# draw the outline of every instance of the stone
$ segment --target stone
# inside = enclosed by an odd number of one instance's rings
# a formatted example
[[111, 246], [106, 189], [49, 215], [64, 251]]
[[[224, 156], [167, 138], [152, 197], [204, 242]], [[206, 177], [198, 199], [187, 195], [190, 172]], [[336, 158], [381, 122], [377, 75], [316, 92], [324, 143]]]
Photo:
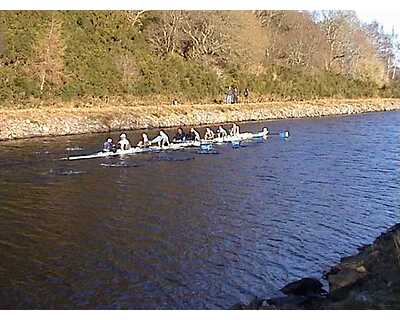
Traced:
[[322, 284], [318, 279], [314, 278], [303, 278], [303, 279], [296, 281], [290, 283], [281, 289], [282, 292], [288, 295], [306, 296], [315, 295], [320, 295], [327, 292], [321, 288], [324, 286]]
[[247, 309], [247, 306], [244, 304], [242, 303], [238, 303], [234, 305], [230, 308], [233, 310], [243, 310]]
[[367, 271], [365, 267], [364, 266], [360, 266], [356, 268], [356, 271], [360, 273], [366, 273]]
[[308, 298], [303, 296], [298, 296], [290, 295], [292, 296], [281, 297], [277, 297], [266, 300], [268, 304], [274, 306], [278, 309], [298, 309], [303, 307], [304, 305], [308, 300]]
[[346, 287], [351, 286], [360, 280], [366, 277], [366, 273], [360, 273], [353, 269], [345, 269], [340, 272], [336, 274], [332, 274], [328, 276], [328, 279], [331, 292], [332, 291], [338, 290], [338, 289]]
[[263, 300], [261, 303], [260, 308], [258, 309], [267, 310], [275, 310], [276, 308], [277, 307], [271, 304], [269, 304], [267, 300]]

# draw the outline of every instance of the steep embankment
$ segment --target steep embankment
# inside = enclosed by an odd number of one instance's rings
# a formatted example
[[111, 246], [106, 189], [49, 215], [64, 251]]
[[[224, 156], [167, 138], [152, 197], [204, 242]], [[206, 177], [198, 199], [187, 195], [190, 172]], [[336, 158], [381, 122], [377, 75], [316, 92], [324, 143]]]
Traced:
[[0, 129], [0, 140], [35, 137], [116, 131], [177, 126], [194, 126], [208, 124], [231, 122], [290, 118], [353, 114], [366, 112], [400, 110], [400, 99], [369, 99], [347, 100], [331, 100], [275, 102], [227, 105], [212, 104], [208, 105], [150, 106], [130, 106], [125, 104], [117, 105], [106, 103], [99, 105], [71, 104], [67, 106], [62, 104], [49, 106], [42, 106], [34, 108], [14, 109], [6, 108], [0, 111], [1, 118]]
[[329, 293], [324, 292], [318, 279], [306, 278], [289, 284], [280, 290], [287, 296], [265, 299], [256, 299], [248, 305], [239, 304], [233, 307], [237, 309], [400, 309], [400, 224], [397, 224], [379, 237], [370, 245], [365, 246], [359, 249], [359, 253], [353, 256], [343, 258], [341, 262], [324, 274], [329, 283]]

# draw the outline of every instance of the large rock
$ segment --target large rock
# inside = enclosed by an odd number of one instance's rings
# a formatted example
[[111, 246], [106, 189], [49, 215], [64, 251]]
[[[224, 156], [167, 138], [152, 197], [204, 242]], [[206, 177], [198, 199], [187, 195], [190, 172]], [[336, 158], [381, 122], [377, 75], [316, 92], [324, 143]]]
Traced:
[[326, 293], [326, 292], [323, 288], [322, 290], [323, 285], [322, 284], [318, 279], [314, 278], [303, 278], [303, 279], [296, 281], [290, 283], [281, 289], [282, 292], [287, 295], [308, 296], [321, 295]]
[[249, 304], [239, 303], [235, 304], [231, 309], [236, 310], [274, 310], [278, 308], [274, 305], [269, 303], [268, 300], [255, 298]]
[[338, 271], [327, 273], [326, 277], [328, 280], [331, 293], [337, 290], [345, 287], [349, 287], [355, 284], [361, 280], [367, 277], [367, 271], [364, 272], [365, 268], [358, 267], [356, 268], [343, 268]]
[[288, 295], [290, 296], [281, 297], [277, 297], [269, 299], [266, 300], [268, 304], [272, 307], [275, 307], [275, 309], [289, 310], [306, 309], [312, 309], [313, 305], [317, 303], [318, 298], [304, 296]]

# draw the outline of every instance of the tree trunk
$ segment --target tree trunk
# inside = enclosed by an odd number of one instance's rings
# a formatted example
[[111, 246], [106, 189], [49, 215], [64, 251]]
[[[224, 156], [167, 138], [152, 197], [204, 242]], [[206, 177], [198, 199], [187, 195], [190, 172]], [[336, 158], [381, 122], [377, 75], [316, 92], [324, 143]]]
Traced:
[[50, 29], [48, 39], [48, 44], [46, 52], [45, 62], [44, 63], [44, 67], [42, 73], [41, 81], [40, 92], [42, 95], [46, 79], [46, 75], [49, 62], [50, 58], [51, 45], [52, 37], [54, 26], [54, 15], [52, 15], [52, 17]]

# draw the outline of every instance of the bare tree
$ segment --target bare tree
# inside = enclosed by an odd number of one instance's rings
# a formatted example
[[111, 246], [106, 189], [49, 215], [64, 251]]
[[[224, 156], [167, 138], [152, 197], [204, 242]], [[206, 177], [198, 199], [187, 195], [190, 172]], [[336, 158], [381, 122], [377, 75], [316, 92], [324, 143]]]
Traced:
[[325, 35], [326, 40], [328, 44], [328, 51], [325, 60], [325, 66], [326, 70], [331, 71], [335, 68], [344, 73], [352, 63], [352, 60], [356, 58], [359, 52], [353, 41], [353, 32], [355, 31], [358, 21], [354, 12], [350, 11], [331, 10], [329, 11], [320, 11], [318, 14], [318, 18], [320, 26]]
[[318, 67], [321, 63], [321, 59], [318, 52], [325, 50], [324, 45], [323, 35], [319, 27], [308, 12], [304, 11], [260, 11], [256, 13], [265, 30], [268, 35], [268, 40], [266, 51], [267, 62], [271, 64], [280, 64], [290, 66], [302, 66], [306, 68]]
[[62, 86], [64, 75], [64, 63], [63, 59], [64, 53], [64, 46], [61, 39], [61, 30], [62, 24], [56, 17], [55, 13], [52, 13], [47, 30], [38, 40], [34, 48], [35, 54], [31, 62], [30, 67], [33, 77], [39, 78], [40, 84], [40, 91], [42, 94], [47, 83], [58, 86]]
[[382, 27], [378, 22], [374, 21], [374, 22], [364, 25], [364, 29], [371, 40], [372, 44], [375, 48], [378, 56], [385, 65], [387, 76], [394, 79], [396, 75], [397, 65], [398, 62], [397, 59], [399, 48], [399, 44], [398, 37], [393, 28], [391, 34], [386, 34]]
[[187, 11], [164, 11], [154, 13], [156, 22], [151, 25], [147, 31], [147, 39], [152, 44], [153, 50], [157, 52], [161, 57], [171, 53], [176, 53], [186, 58], [199, 58], [204, 56], [221, 55], [225, 54], [229, 50], [228, 39], [228, 33], [223, 30], [228, 27], [228, 21], [222, 21], [223, 15], [217, 12]]
[[139, 71], [134, 57], [131, 53], [127, 52], [126, 52], [115, 58], [115, 63], [122, 75], [122, 80], [126, 83], [134, 77], [139, 75]]
[[182, 26], [182, 31], [185, 36], [186, 46], [185, 51], [194, 57], [199, 57], [203, 55], [219, 55], [224, 54], [227, 49], [228, 38], [227, 34], [222, 31], [219, 24], [220, 23], [219, 18], [215, 13], [194, 12], [186, 12]]
[[145, 10], [141, 10], [139, 11], [127, 11], [127, 18], [130, 23], [131, 28], [134, 28], [136, 24], [140, 26], [143, 24], [141, 19], [143, 14], [147, 11]]
[[157, 22], [152, 25], [148, 30], [147, 37], [153, 48], [159, 55], [164, 56], [168, 54], [176, 51], [179, 40], [179, 35], [181, 27], [182, 21], [182, 12], [178, 11], [163, 11], [155, 13]]

